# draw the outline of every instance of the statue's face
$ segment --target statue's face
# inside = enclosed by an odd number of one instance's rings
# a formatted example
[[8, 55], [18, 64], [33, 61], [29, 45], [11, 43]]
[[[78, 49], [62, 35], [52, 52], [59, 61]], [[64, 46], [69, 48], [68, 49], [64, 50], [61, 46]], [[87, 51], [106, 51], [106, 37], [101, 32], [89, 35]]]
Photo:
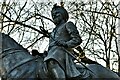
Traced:
[[63, 17], [60, 11], [58, 10], [54, 10], [52, 13], [53, 22], [56, 24], [59, 24], [63, 19]]

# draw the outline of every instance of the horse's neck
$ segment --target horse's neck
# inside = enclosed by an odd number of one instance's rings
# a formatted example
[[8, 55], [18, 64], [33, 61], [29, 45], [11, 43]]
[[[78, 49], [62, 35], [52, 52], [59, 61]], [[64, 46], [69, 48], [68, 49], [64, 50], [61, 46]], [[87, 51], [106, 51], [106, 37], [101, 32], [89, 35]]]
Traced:
[[2, 44], [2, 48], [5, 49], [18, 49], [23, 50], [28, 52], [27, 49], [23, 48], [23, 46], [19, 44], [12, 38], [8, 35], [3, 33], [0, 33], [0, 34], [2, 37], [2, 39], [0, 39]]
[[[32, 57], [31, 54], [27, 51], [27, 49], [23, 48], [23, 46], [17, 43], [14, 39], [9, 36], [7, 34], [4, 34], [4, 33], [0, 33], [0, 36], [2, 36], [1, 43], [2, 43], [2, 50], [0, 50], [0, 52], [7, 52], [2, 54], [6, 54], [7, 53], [8, 55], [9, 53], [12, 54], [13, 56], [15, 56], [19, 58], [19, 56], [26, 57], [26, 58], [29, 58]], [[20, 54], [17, 54], [17, 53], [20, 53]], [[20, 55], [18, 56], [18, 55]]]

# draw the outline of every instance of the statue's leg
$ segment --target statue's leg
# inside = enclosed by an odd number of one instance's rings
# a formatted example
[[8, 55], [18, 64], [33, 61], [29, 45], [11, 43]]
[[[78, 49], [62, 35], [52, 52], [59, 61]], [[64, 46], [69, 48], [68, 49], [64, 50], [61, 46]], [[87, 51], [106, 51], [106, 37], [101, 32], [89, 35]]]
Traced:
[[61, 67], [59, 66], [58, 62], [57, 62], [54, 60], [50, 60], [50, 62], [49, 60], [47, 65], [48, 67], [48, 71], [51, 79], [53, 80], [62, 79], [60, 80], [65, 80], [65, 73]]

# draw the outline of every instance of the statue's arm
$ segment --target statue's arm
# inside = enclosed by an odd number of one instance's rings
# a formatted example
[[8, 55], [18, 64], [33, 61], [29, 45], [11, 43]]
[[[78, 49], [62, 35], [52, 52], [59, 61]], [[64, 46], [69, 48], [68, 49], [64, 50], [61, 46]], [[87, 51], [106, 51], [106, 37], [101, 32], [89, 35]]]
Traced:
[[68, 47], [73, 48], [81, 44], [82, 42], [82, 40], [77, 29], [77, 27], [72, 23], [74, 22], [69, 22], [67, 23], [66, 24], [66, 28], [68, 32], [70, 35], [71, 39], [68, 41], [66, 43]]

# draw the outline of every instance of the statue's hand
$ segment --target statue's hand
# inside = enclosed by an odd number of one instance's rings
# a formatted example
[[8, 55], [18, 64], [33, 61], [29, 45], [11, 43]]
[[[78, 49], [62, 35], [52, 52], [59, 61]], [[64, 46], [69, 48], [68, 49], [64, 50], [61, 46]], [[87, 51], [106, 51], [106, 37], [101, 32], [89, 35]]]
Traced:
[[65, 41], [61, 40], [60, 41], [56, 41], [56, 45], [64, 47], [68, 48], [66, 47], [68, 47]]

